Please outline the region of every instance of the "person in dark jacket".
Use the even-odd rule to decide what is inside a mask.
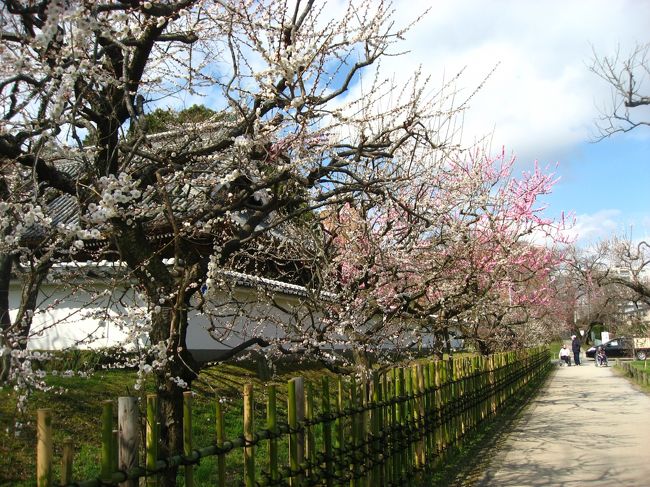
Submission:
[[[574,361],[575,365],[581,365],[580,362],[580,358],[581,344],[578,338],[574,335],[572,335],[572,350],[574,357]]]

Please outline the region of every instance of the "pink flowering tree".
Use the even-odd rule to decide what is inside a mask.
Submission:
[[[487,353],[517,344],[538,342],[539,332],[533,341],[531,331],[551,315],[556,294],[553,281],[563,257],[565,223],[543,217],[539,198],[550,191],[556,179],[539,168],[514,178],[514,160],[501,155],[493,158],[477,150],[469,156],[465,153],[431,164],[423,177],[410,181],[378,205],[346,206],[336,216],[328,215],[326,220],[335,253],[332,270],[343,300],[328,308],[341,336],[351,334],[358,343],[356,350],[377,357],[382,351],[413,350],[423,345],[438,346],[445,342],[450,328],[460,331],[465,338],[475,342],[480,351]]]

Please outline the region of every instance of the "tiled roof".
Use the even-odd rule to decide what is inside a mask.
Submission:
[[[224,270],[219,273],[225,278],[238,286],[252,288],[262,288],[266,290],[278,292],[289,295],[302,296],[309,296],[310,290],[304,286],[297,285],[253,275],[228,270]],[[327,292],[321,292],[319,296],[328,300],[333,300],[337,295]]]

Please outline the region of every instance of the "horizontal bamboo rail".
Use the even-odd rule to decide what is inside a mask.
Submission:
[[[217,456],[214,479],[217,486],[225,486],[228,478],[237,478],[240,484],[254,486],[292,485],[355,486],[408,484],[435,470],[452,450],[457,447],[483,423],[496,415],[512,396],[528,394],[540,385],[550,369],[550,357],[547,348],[537,348],[482,357],[460,358],[448,361],[431,361],[359,378],[338,377],[332,385],[325,375],[319,384],[308,383],[302,378],[292,379],[287,385],[287,415],[282,419],[278,410],[276,384],[267,388],[265,428],[256,430],[254,419],[254,393],[252,384],[244,385],[243,431],[239,437],[226,439],[221,401],[217,401],[215,439],[213,444],[202,448],[193,447],[191,434],[192,406],[191,393],[185,393],[184,426],[184,453],[162,459],[158,457],[158,400],[150,395],[144,405],[146,422],[144,453],[145,465],[132,465],[128,470],[118,470],[117,447],[133,443],[119,436],[128,429],[130,437],[138,434],[123,426],[116,440],[113,428],[113,403],[106,402],[102,404],[101,453],[101,472],[97,479],[72,482],[66,473],[64,485],[84,487],[129,484],[145,476],[149,487],[157,484],[157,475],[171,468],[184,467],[186,486],[193,483],[193,467],[204,457]],[[42,428],[39,440],[45,447],[38,449],[39,486],[52,487],[51,428]],[[232,452],[241,449],[244,453],[243,464],[238,472],[227,472],[225,458]],[[288,444],[289,459],[281,461],[278,453],[280,443]],[[71,471],[72,452],[69,444],[66,449],[66,472]],[[260,458],[259,447],[264,444],[267,457]]]

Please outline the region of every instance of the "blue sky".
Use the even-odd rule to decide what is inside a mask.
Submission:
[[[618,136],[595,143],[585,143],[577,144],[573,151],[565,156],[556,170],[561,179],[555,188],[553,194],[546,198],[549,214],[555,216],[563,209],[572,211],[576,218],[576,229],[581,244],[586,245],[600,238],[605,238],[613,234],[622,234],[638,239],[650,236],[650,137],[646,139]]]
[[[552,194],[546,198],[549,216],[572,211],[576,218],[577,244],[586,246],[597,239],[632,231],[633,239],[650,235],[650,128],[640,128],[633,132],[593,143],[596,119],[611,100],[610,87],[589,70],[594,51],[603,55],[626,54],[638,43],[650,43],[650,1],[644,0],[454,0],[396,0],[397,21],[406,22],[428,7],[432,9],[406,37],[405,47],[410,53],[384,63],[383,70],[399,75],[421,66],[434,82],[447,79],[462,69],[466,70],[456,86],[460,93],[469,93],[497,66],[495,71],[472,101],[464,120],[464,143],[489,135],[494,153],[504,149],[516,155],[523,169],[538,160],[542,167],[548,164],[561,179]],[[645,120],[650,120],[650,110],[644,109]],[[650,93],[650,80],[646,80],[646,94]]]

